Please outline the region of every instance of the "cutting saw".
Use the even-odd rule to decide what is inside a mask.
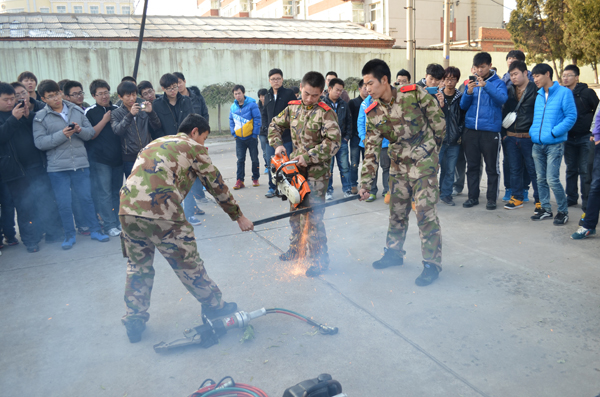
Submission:
[[[300,204],[310,192],[310,187],[304,176],[300,174],[297,164],[298,160],[290,160],[286,153],[284,152],[271,157],[271,169],[272,181],[276,188],[276,196],[280,197],[284,200],[288,199],[293,206],[297,208]]]

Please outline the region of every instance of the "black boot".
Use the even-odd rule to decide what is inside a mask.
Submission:
[[[202,312],[207,318],[211,320],[231,314],[237,311],[237,304],[234,302],[224,302],[223,308],[212,308],[208,307],[208,308],[203,307]]]
[[[428,263],[424,263],[424,268],[420,276],[414,281],[417,286],[425,286],[429,285],[439,277],[439,271],[436,265]]]
[[[145,321],[141,319],[134,319],[130,320],[124,321],[124,323],[130,343],[136,343],[141,341],[141,336],[146,327]]]
[[[392,266],[399,266],[403,265],[403,258],[399,251],[386,248],[384,248],[384,253],[383,257],[379,260],[375,261],[372,266],[376,269],[383,269]]]
[[[314,264],[307,269],[306,273],[305,273],[307,277],[316,277],[328,270],[329,262],[329,258],[328,254],[321,254],[314,260]]]
[[[280,261],[290,261],[295,260],[299,258],[299,252],[297,248],[291,247],[290,247],[287,252],[284,253],[279,256]]]

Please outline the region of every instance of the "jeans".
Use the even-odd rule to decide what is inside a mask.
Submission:
[[[593,169],[595,154],[595,149],[596,147],[595,142],[589,140],[588,145],[589,150],[588,161],[588,165],[587,170],[583,191],[589,192],[591,188],[591,184],[593,177]],[[587,200],[582,200],[582,209],[585,213],[587,206],[587,201],[589,200],[589,196]]]
[[[527,180],[531,180],[534,191],[534,198],[536,202],[539,200],[539,195],[537,183],[536,168],[532,155],[533,144],[530,138],[520,138],[507,136],[502,143],[506,149],[506,153],[509,157],[510,169],[510,186],[512,186],[511,195],[521,202],[524,198],[524,190],[528,190],[528,186],[524,185],[526,180],[525,175],[528,176]],[[505,174],[505,179],[508,177]]]
[[[100,226],[98,222],[95,209],[91,195],[91,184],[89,168],[83,168],[73,171],[68,171],[52,172],[48,173],[56,199],[59,213],[65,233],[65,237],[68,238],[75,235],[75,228],[73,222],[73,216],[71,194],[71,188],[80,203],[85,223],[83,226],[88,226],[91,232],[100,232]]]
[[[259,176],[258,144],[258,139],[251,137],[243,140],[239,138],[236,138],[237,171],[237,180],[241,180],[243,183],[245,176],[245,167],[246,151],[249,150],[252,167],[252,180],[258,180]]]
[[[127,161],[123,161],[123,171],[125,175],[125,179],[127,179],[130,175],[133,169],[135,162]]]
[[[6,183],[12,199],[17,213],[17,221],[22,242],[28,247],[35,246],[41,239],[41,232],[38,223],[36,207],[36,200],[40,199],[32,195],[31,190],[30,181],[25,177],[20,178]]]
[[[103,229],[106,231],[118,227],[120,224],[118,216],[120,202],[119,191],[123,184],[123,166],[114,167],[101,163],[90,161],[90,174],[92,190],[92,197],[94,204],[96,210],[103,222]]]
[[[454,180],[456,164],[460,153],[460,145],[454,145],[442,144],[442,146],[439,154],[440,172],[440,180],[439,184],[441,193],[441,197],[451,197]]]
[[[505,189],[511,189],[512,179],[512,174],[510,162],[511,160],[506,143],[506,138],[502,140],[503,162],[503,178]],[[531,182],[530,176],[526,170],[522,170],[522,180],[520,184],[522,188],[519,190],[524,190],[528,191],[530,186]]]
[[[566,165],[566,192],[568,204],[577,204],[579,198],[578,189],[578,177],[580,178],[582,202],[586,203],[588,198],[588,189],[585,183],[587,178],[589,153],[590,149],[589,142],[590,134],[573,139],[569,139],[565,142],[564,157]]]
[[[466,173],[466,154],[465,156],[463,145],[460,145],[459,154],[457,160],[455,172],[455,180],[453,188],[456,192],[461,193],[464,189]]]
[[[7,185],[0,181],[0,245],[1,245],[3,236],[9,239],[13,239],[16,235],[15,224],[15,207]]]
[[[188,218],[195,215],[195,211],[197,207],[196,200],[200,200],[206,197],[205,196],[203,185],[198,177],[194,182],[190,190],[186,196],[185,196],[183,204],[185,217]]]
[[[351,191],[351,181],[350,166],[348,156],[349,153],[348,148],[348,142],[342,139],[340,148],[336,154],[332,159],[331,163],[330,170],[331,175],[329,179],[328,192],[331,193],[334,191],[333,186],[333,175],[334,163],[337,161],[339,171],[342,185],[342,191],[345,193]]]
[[[383,192],[385,195],[389,190],[389,171],[391,163],[390,159],[388,155],[388,147],[382,148],[380,156],[380,167],[382,172],[382,176]],[[370,192],[370,194],[376,195],[378,191],[378,186],[377,188],[378,181],[378,177],[377,172],[374,177]]]
[[[31,194],[36,198],[37,214],[39,221],[41,232],[45,233],[46,241],[51,240],[59,240],[64,234],[64,232],[56,201],[54,192],[48,174],[44,168],[25,169],[26,177],[30,179]]]
[[[260,142],[263,155],[263,157],[265,164],[265,168],[268,168],[270,165],[270,158],[266,155],[268,154],[267,150],[268,144],[268,137],[264,135],[259,135]]]
[[[595,144],[592,176],[592,180],[589,192],[587,204],[587,208],[583,224],[586,229],[595,229],[598,223],[600,208],[600,144]]]
[[[350,142],[350,179],[351,187],[358,187],[359,169],[361,158],[364,160],[364,148],[359,146],[360,138],[357,136],[353,136]]]
[[[284,147],[289,157],[293,151],[293,142],[288,142],[283,144]],[[276,188],[272,181],[272,175],[269,166],[269,173],[268,177],[269,179],[268,181],[270,190],[275,190]],[[275,148],[271,147],[272,146],[267,146],[267,157],[270,159],[275,153]]]
[[[482,155],[485,163],[485,169],[487,176],[487,188],[486,197],[488,202],[496,202],[499,191],[499,166],[498,159],[501,143],[500,133],[494,132],[466,129],[462,137],[462,143],[467,159],[467,170],[468,198],[474,200],[478,200],[480,193],[480,169]]]
[[[565,192],[559,178],[560,168],[564,151],[564,143],[559,143],[550,145],[533,144],[532,154],[535,164],[537,178],[537,182],[541,205],[544,209],[551,212],[552,208],[550,202],[550,188],[552,189],[558,205],[558,211],[567,214],[568,210],[567,200]]]

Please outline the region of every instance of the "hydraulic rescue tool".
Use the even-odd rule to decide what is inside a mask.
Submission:
[[[330,327],[316,322],[298,313],[289,310],[278,308],[267,309],[263,308],[249,313],[242,311],[237,312],[227,317],[210,320],[203,315],[203,324],[194,328],[184,330],[184,338],[178,339],[169,343],[161,342],[153,346],[156,353],[162,353],[176,348],[194,345],[200,345],[200,347],[207,348],[219,343],[219,338],[227,333],[228,330],[235,328],[245,328],[249,323],[252,320],[267,314],[286,314],[301,320],[317,328],[323,335],[333,335],[338,333],[338,327]]]

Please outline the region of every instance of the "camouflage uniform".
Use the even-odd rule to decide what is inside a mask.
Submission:
[[[291,159],[302,155],[308,166],[304,167],[298,166],[299,171],[308,181],[311,192],[298,208],[324,203],[329,180],[331,159],[339,150],[341,142],[341,134],[335,112],[323,102],[310,106],[304,105],[301,100],[288,102],[288,107],[273,119],[269,127],[268,137],[270,146],[276,148],[283,145],[282,134],[285,129],[290,128],[294,151],[287,156]],[[290,239],[290,248],[302,252],[306,247],[300,247],[303,223],[309,221],[307,239],[310,257],[315,258],[322,258],[324,266],[328,263],[327,242],[326,232],[323,221],[324,208],[304,214],[290,217],[290,224],[292,231]],[[290,210],[295,212],[296,208],[291,205]]]
[[[183,132],[173,136],[167,136],[153,141],[140,151],[131,174],[122,188],[120,195],[121,200],[119,215],[122,226],[121,242],[124,256],[128,258],[125,294],[126,312],[123,321],[138,319],[147,321],[154,276],[153,263],[155,248],[163,255],[186,288],[205,307],[221,307],[221,291],[207,274],[197,249],[193,227],[186,220],[182,206],[183,201],[197,176],[233,221],[243,215],[224,182],[219,171],[212,163],[206,147],[197,143]]]
[[[415,84],[399,88],[392,88],[392,98],[390,102],[376,101],[366,109],[367,119],[367,126],[365,142],[365,152],[361,176],[361,188],[369,191],[373,180],[377,173],[382,141],[386,137],[390,142],[388,152],[391,162],[389,184],[391,193],[389,226],[386,241],[387,250],[398,250],[401,257],[406,254],[403,249],[411,206],[411,199],[414,198],[424,262],[435,264],[441,272],[441,232],[436,207],[439,197],[437,174],[439,166],[439,152],[445,131],[445,121],[443,113],[434,97]]]

